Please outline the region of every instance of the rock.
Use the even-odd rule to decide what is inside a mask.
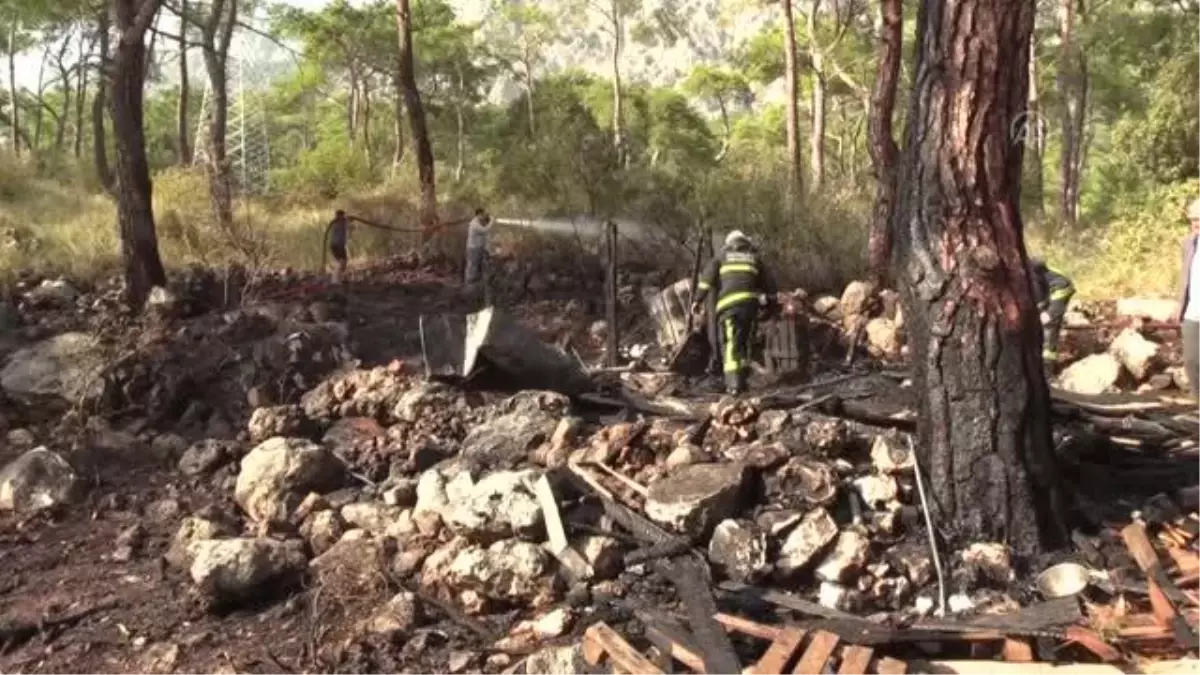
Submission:
[[[338,542],[308,563],[308,570],[317,583],[336,596],[364,596],[381,590],[387,586],[386,572],[394,552],[391,540],[367,538],[366,533],[360,530],[350,530]]]
[[[871,474],[854,479],[853,484],[867,506],[873,509],[882,509],[889,503],[895,501],[900,493],[896,480],[889,474]]]
[[[318,493],[312,492],[304,498],[293,512],[292,517],[294,522],[302,522],[308,519],[310,515],[320,511],[329,510],[333,508],[326,498]]]
[[[21,449],[34,447],[37,443],[36,438],[30,430],[25,428],[16,428],[7,432],[6,437],[6,442],[10,447]]]
[[[399,579],[404,580],[409,578],[415,573],[420,570],[428,555],[428,551],[422,548],[407,548],[398,552],[392,561],[390,569]]]
[[[377,537],[391,535],[402,511],[401,507],[392,507],[379,502],[358,502],[345,505],[340,511],[341,518],[351,527],[361,529]]]
[[[1174,387],[1174,379],[1172,374],[1164,372],[1153,375],[1148,378],[1147,383],[1148,388],[1153,391],[1163,391]]]
[[[182,513],[182,507],[178,499],[166,498],[152,502],[146,506],[143,512],[146,519],[153,523],[162,524],[172,522],[178,519]]]
[[[818,554],[838,536],[838,526],[825,508],[819,507],[807,513],[798,525],[794,528],[781,545],[776,567],[785,575],[791,575],[806,567]]]
[[[303,571],[306,561],[302,542],[297,540],[281,541],[262,538],[235,538],[195,541],[188,547],[188,554],[193,560],[190,569],[191,579],[203,592],[216,599],[231,601],[241,600],[261,589],[265,584],[287,581]]]
[[[206,439],[190,445],[183,454],[178,463],[180,472],[188,476],[197,476],[206,474],[217,469],[236,458],[238,454],[238,443],[213,439]]]
[[[839,308],[843,316],[862,315],[867,308],[867,304],[875,290],[874,284],[866,281],[852,281],[844,290],[839,303]]]
[[[570,416],[560,419],[550,439],[550,444],[553,449],[570,449],[579,440],[579,436],[584,426],[584,421],[581,417]]]
[[[335,450],[348,450],[347,455],[357,452],[373,450],[378,444],[386,439],[386,430],[372,418],[362,417],[348,417],[336,421],[326,432],[322,438],[322,444]]]
[[[1166,372],[1170,374],[1175,387],[1186,392],[1189,388],[1189,382],[1184,368],[1180,366],[1175,366],[1168,368]]]
[[[570,610],[564,607],[559,607],[538,618],[533,624],[534,634],[543,639],[549,639],[558,637],[569,631],[574,618]]]
[[[400,421],[411,423],[416,422],[427,414],[451,408],[457,397],[457,392],[446,384],[433,381],[421,381],[402,394],[393,409],[392,414],[394,418]]]
[[[262,442],[243,458],[235,489],[235,499],[252,519],[260,522],[285,521],[300,499],[310,491],[318,491],[336,486],[342,478],[342,466],[323,448],[305,439],[274,437]]]
[[[472,545],[461,551],[449,565],[448,576],[454,587],[474,590],[489,598],[506,602],[517,602],[535,604],[535,600],[550,590],[546,575],[550,572],[551,560],[548,554],[538,545],[523,541],[510,539],[496,542],[487,548],[476,545]]]
[[[1136,381],[1140,382],[1146,379],[1151,373],[1152,369],[1158,365],[1159,351],[1159,345],[1147,339],[1133,328],[1124,328],[1110,344],[1109,351],[1134,377]]]
[[[151,449],[155,456],[163,458],[164,460],[173,461],[183,455],[189,446],[187,441],[179,435],[171,433],[155,436],[151,442]]]
[[[811,506],[822,506],[830,504],[837,497],[838,481],[832,467],[828,464],[800,457],[793,457],[774,475],[774,481],[778,482],[780,491],[798,496]]]
[[[804,442],[815,451],[830,456],[838,453],[846,443],[848,436],[848,431],[844,423],[840,420],[816,420],[809,422],[804,431]]]
[[[1076,393],[1092,395],[1103,393],[1113,388],[1117,383],[1121,374],[1121,364],[1114,355],[1107,353],[1101,353],[1088,356],[1069,365],[1062,373],[1059,378],[1059,386],[1064,390]]]
[[[892,319],[878,317],[869,320],[866,325],[866,334],[868,349],[873,355],[893,359],[898,357],[902,343],[897,325]]]
[[[180,653],[180,648],[177,644],[166,642],[159,642],[147,646],[137,661],[140,672],[147,673],[162,674],[174,672]]]
[[[25,302],[37,307],[53,307],[64,308],[72,306],[80,294],[66,279],[58,279],[43,279],[39,285],[23,294],[23,298]]]
[[[67,332],[13,352],[6,365],[0,371],[0,386],[10,397],[32,404],[47,398],[58,399],[72,405],[95,398],[103,391],[103,379],[98,376],[106,365],[107,357],[103,347],[97,338],[85,333]]]
[[[519,393],[497,406],[502,415],[474,427],[462,442],[462,457],[483,467],[508,467],[523,462],[531,450],[535,449],[552,435],[560,419],[566,412],[569,406],[569,399],[564,395],[547,391],[528,391]]]
[[[582,649],[578,643],[570,646],[552,647],[547,647],[530,655],[526,660],[525,671],[531,675],[537,674],[544,675],[580,675],[591,672],[583,658]]]
[[[780,442],[765,443],[760,441],[755,443],[734,445],[726,449],[724,453],[726,458],[733,462],[738,463],[755,469],[764,470],[770,469],[784,462],[792,453]]]
[[[615,578],[624,568],[624,558],[620,542],[614,538],[602,535],[585,535],[571,543],[572,547],[579,552],[592,568],[595,579],[603,580]]]
[[[862,597],[859,592],[836,583],[827,581],[823,581],[820,585],[818,592],[818,603],[825,607],[840,611],[853,613],[858,611],[862,604]]]
[[[934,573],[934,565],[926,545],[916,542],[906,541],[888,550],[886,556],[895,568],[901,570],[904,574],[915,586],[920,587],[932,580]]]
[[[416,594],[406,591],[401,591],[394,596],[386,603],[368,620],[366,628],[369,632],[380,635],[391,641],[396,641],[407,637],[413,629],[419,626],[422,619],[422,609]]]
[[[302,396],[299,405],[310,420],[327,423],[343,417],[367,417],[383,419],[393,414],[397,405],[407,390],[407,382],[405,377],[384,367],[379,367],[366,370],[351,370],[335,373]]]
[[[461,650],[457,650],[451,652],[447,658],[447,673],[461,673],[471,668],[477,661],[479,655],[474,652]]]
[[[134,558],[144,544],[147,534],[145,528],[138,522],[120,531],[116,539],[116,548],[113,554],[113,560],[117,562],[128,562]]]
[[[716,565],[732,580],[742,582],[754,582],[766,575],[772,569],[767,560],[767,542],[765,536],[753,522],[728,519],[720,522],[715,528],[708,547],[710,560]]]
[[[74,470],[61,456],[42,446],[26,452],[0,469],[0,511],[32,512],[72,503],[81,493],[81,484]]]
[[[876,470],[882,473],[888,474],[912,471],[914,464],[914,459],[906,443],[899,438],[891,435],[877,435],[874,439],[871,449],[871,460]]]
[[[300,528],[300,534],[308,543],[314,555],[320,555],[332,548],[343,536],[346,530],[344,522],[338,513],[332,510],[322,510],[310,515],[303,523]]]
[[[840,302],[839,298],[829,295],[817,297],[812,303],[813,311],[819,315],[834,319],[840,318]]]
[[[258,408],[254,410],[248,423],[248,431],[252,442],[259,443],[273,437],[302,437],[308,425],[304,412],[298,405],[281,405]]]
[[[899,292],[894,290],[885,288],[880,290],[878,294],[880,300],[882,311],[882,316],[888,319],[895,320],[901,311],[901,298]]]
[[[1012,567],[1011,553],[1006,545],[994,542],[976,542],[969,545],[966,550],[962,552],[962,559],[965,564],[978,570],[978,575],[989,581],[1002,585],[1010,583],[1016,577]]]
[[[389,506],[408,507],[413,507],[417,502],[417,481],[409,479],[390,480],[383,489],[382,496],[384,503]]]
[[[781,510],[777,511],[765,511],[756,518],[756,523],[761,530],[772,537],[779,536],[801,521],[804,513],[794,510]]]
[[[502,471],[491,474],[471,486],[464,498],[452,498],[449,507],[442,513],[445,524],[453,531],[483,543],[514,537],[521,537],[540,541],[543,527],[542,510],[534,494],[534,485],[539,476],[538,471],[521,471]],[[452,490],[449,485],[447,489],[448,497]]]
[[[680,532],[684,532],[698,536],[704,536],[722,520],[733,516],[737,511],[746,476],[745,468],[738,464],[710,464],[684,466],[649,486],[645,504],[645,514],[653,520]]]
[[[414,507],[414,515],[429,512],[440,514],[449,504],[449,499],[446,492],[446,478],[438,469],[430,469],[421,474],[416,487],[416,503]]]
[[[845,584],[851,584],[856,579],[867,561],[870,543],[866,536],[855,530],[847,529],[839,534],[833,550],[820,562],[815,571],[817,578],[823,581],[835,582]]]
[[[969,595],[962,593],[954,593],[949,596],[947,600],[947,607],[952,614],[957,614],[969,612],[975,608],[975,604]]]
[[[673,469],[694,464],[708,462],[710,459],[709,455],[700,447],[691,443],[684,442],[678,445],[665,459],[664,464],[668,469]]]
[[[908,578],[900,576],[893,576],[884,578],[875,579],[872,585],[871,592],[872,597],[876,604],[894,610],[899,610],[907,605],[914,586]]]
[[[1116,301],[1116,316],[1141,318],[1162,323],[1172,321],[1178,308],[1176,300],[1172,299],[1146,298],[1121,298]]]
[[[188,570],[193,565],[193,555],[189,548],[194,542],[206,540],[214,540],[233,536],[233,530],[221,522],[195,516],[184,518],[164,557],[168,564],[179,570]]]

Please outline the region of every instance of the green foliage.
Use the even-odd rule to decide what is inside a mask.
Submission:
[[[345,137],[335,138],[322,139],[314,148],[299,153],[294,166],[274,172],[273,181],[281,191],[298,193],[306,197],[317,197],[333,200],[353,190],[365,188],[372,180],[373,174],[365,153],[361,147],[348,143]]]

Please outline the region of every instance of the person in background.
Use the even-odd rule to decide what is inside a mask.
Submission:
[[[734,395],[742,394],[746,389],[749,370],[750,344],[759,310],[765,306],[769,313],[777,310],[776,285],[747,236],[738,229],[727,234],[723,250],[708,263],[700,279],[691,310],[695,314],[701,314],[706,296],[712,291],[716,296],[715,311],[719,332],[724,375],[727,392]]]
[[[334,260],[333,284],[341,283],[344,277],[347,264],[347,248],[349,219],[344,210],[338,209],[335,213],[334,219],[327,225],[326,239],[328,240],[329,250]]]
[[[1183,242],[1182,268],[1180,277],[1179,300],[1176,319],[1180,324],[1183,347],[1184,368],[1190,391],[1193,396],[1200,396],[1200,256],[1196,255],[1197,244],[1200,239],[1200,197],[1190,204],[1187,213],[1190,229]]]
[[[1043,360],[1048,371],[1054,371],[1059,360],[1058,343],[1063,320],[1069,303],[1075,292],[1073,284],[1069,278],[1049,268],[1042,259],[1034,258],[1029,261],[1034,289],[1034,295],[1040,314],[1041,323],[1043,327]]]
[[[469,223],[467,236],[464,281],[468,286],[477,282],[482,278],[484,265],[488,250],[488,244],[490,232],[491,218],[483,208],[477,208],[474,216]]]

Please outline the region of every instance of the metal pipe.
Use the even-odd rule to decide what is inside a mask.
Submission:
[[[937,577],[939,608],[936,616],[946,616],[947,600],[944,575],[936,540],[932,519],[923,483],[922,474],[911,436],[907,437],[909,451],[913,459],[914,471],[918,492],[925,518],[929,543]]]

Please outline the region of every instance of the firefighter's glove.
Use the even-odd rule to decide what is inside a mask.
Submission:
[[[1040,320],[1042,325],[1045,326],[1050,323],[1050,316],[1048,312],[1044,311],[1040,313]]]

